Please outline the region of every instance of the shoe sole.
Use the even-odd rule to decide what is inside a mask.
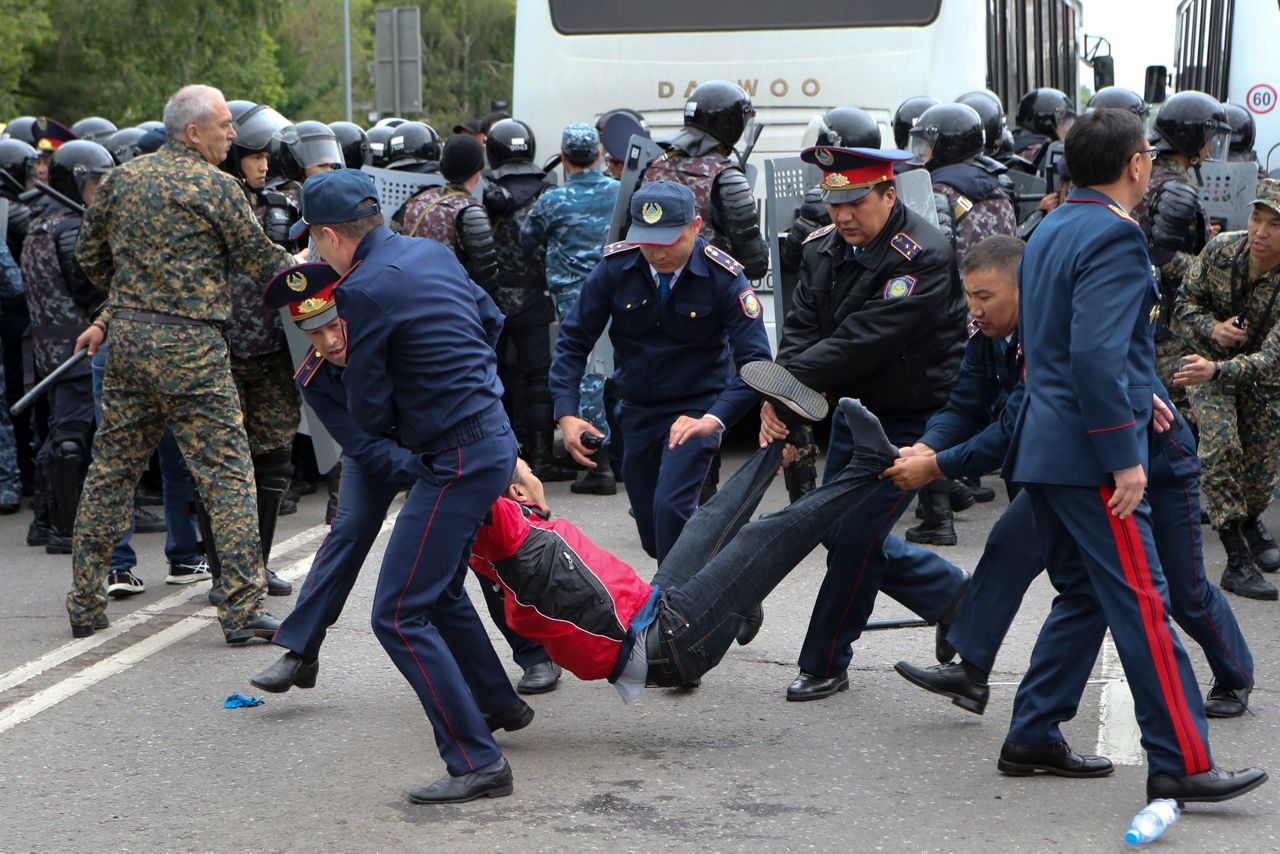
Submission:
[[[1226,583],[1220,583],[1220,587],[1227,592],[1231,592],[1239,596],[1260,601],[1277,601],[1280,597],[1280,591],[1275,590],[1265,591],[1260,594],[1238,590],[1234,584]]]
[[[1114,765],[1102,771],[1092,772],[1074,772],[1052,766],[1035,763],[1016,763],[1000,758],[997,763],[997,768],[999,772],[1008,776],[1023,777],[1034,776],[1037,772],[1055,776],[1076,779],[1100,778],[1111,775],[1114,771]]]
[[[741,368],[740,377],[747,386],[772,399],[784,404],[787,408],[807,421],[818,422],[825,420],[829,413],[829,405],[825,397],[802,383],[784,368],[773,362],[759,361],[748,363]]]
[[[411,793],[407,798],[413,803],[423,805],[432,805],[462,803],[473,801],[482,798],[493,798],[509,796],[514,793],[514,785],[510,783],[505,785],[481,791],[464,797],[439,800],[423,799],[415,798]]]
[[[558,686],[560,681],[557,677],[555,681],[545,686],[530,687],[521,685],[516,685],[516,691],[518,695],[530,696],[548,693],[554,691]]]
[[[913,535],[909,529],[905,535],[906,541],[916,544],[927,545],[953,546],[958,544],[958,536],[942,537]]]
[[[615,495],[619,492],[615,486],[613,489],[593,488],[579,489],[571,484],[570,489],[572,493],[580,495],[588,495],[611,496]]]
[[[907,681],[934,694],[951,699],[953,704],[965,710],[978,715],[984,714],[986,704],[959,694],[941,689],[916,678],[898,665],[894,665],[895,671]]]
[[[1169,799],[1176,800],[1180,809],[1187,803],[1215,803],[1227,801],[1251,792],[1269,780],[1269,775],[1265,771],[1260,778],[1238,789],[1212,796],[1186,797],[1169,796]],[[1148,792],[1149,800],[1154,798]]]
[[[1227,719],[1241,717],[1247,712],[1247,706],[1241,706],[1237,711],[1233,711],[1229,713],[1214,712],[1206,707],[1205,714],[1206,718],[1223,719]]]
[[[114,585],[107,588],[107,595],[112,598],[124,598],[145,593],[145,587],[120,586]]]
[[[500,724],[495,727],[489,728],[491,733],[499,731],[513,732],[518,731],[530,725],[534,719],[535,715],[535,711],[532,707],[528,707],[520,717],[507,723]]]
[[[185,585],[205,581],[210,581],[212,577],[206,573],[186,575],[168,575],[165,580],[165,584],[176,585]]]
[[[837,687],[828,691],[819,693],[809,693],[802,695],[794,694],[788,690],[786,697],[787,701],[796,702],[803,702],[815,700],[824,699],[849,690],[850,687],[848,679]]]
[[[277,694],[285,693],[294,687],[301,689],[313,689],[316,685],[318,674],[312,674],[308,677],[301,678],[282,687],[278,685],[262,683],[253,678],[249,680],[251,685],[264,691]]]
[[[267,630],[263,629],[243,629],[231,632],[225,635],[225,640],[228,645],[236,645],[244,643],[252,639],[261,639],[269,642],[274,636],[276,629]]]

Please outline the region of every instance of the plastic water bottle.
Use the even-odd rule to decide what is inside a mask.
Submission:
[[[1181,812],[1175,800],[1167,799],[1158,799],[1152,801],[1132,819],[1131,825],[1125,836],[1126,844],[1137,845],[1152,842],[1161,836],[1164,831],[1180,817]]]

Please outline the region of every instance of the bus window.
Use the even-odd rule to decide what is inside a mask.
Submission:
[[[813,0],[801,5],[781,3],[776,0],[737,0],[730,15],[721,5],[710,3],[690,3],[685,0],[647,0],[643,3],[613,3],[596,0],[548,0],[553,26],[562,35],[589,35],[635,33],[720,32],[728,31],[927,26],[937,18],[942,0],[898,0],[888,3],[877,0]]]

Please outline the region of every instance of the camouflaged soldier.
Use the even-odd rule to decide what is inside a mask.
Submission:
[[[72,588],[67,601],[73,635],[82,638],[107,625],[103,587],[111,551],[127,528],[133,487],[166,426],[173,433],[211,515],[226,597],[218,612],[228,644],[271,637],[280,622],[263,610],[265,587],[250,455],[222,328],[230,316],[231,295],[227,271],[235,265],[258,281],[267,281],[292,262],[288,252],[272,244],[259,226],[236,180],[215,168],[226,157],[234,133],[232,116],[219,90],[206,86],[187,86],[172,96],[164,111],[167,144],[154,155],[129,161],[104,180],[83,225],[76,255],[88,277],[109,293],[109,305],[76,342],[95,352],[111,327],[111,352],[104,383],[103,414],[75,528]]]
[[[18,512],[21,496],[21,480],[17,462],[16,443],[7,405],[0,405],[0,516]],[[0,317],[2,317],[6,300],[15,297],[21,298],[24,293],[20,271],[6,243],[0,240]],[[3,360],[0,360],[0,389],[4,388]]]
[[[579,297],[584,281],[600,261],[620,183],[599,170],[601,143],[597,129],[582,123],[574,123],[564,129],[561,144],[561,161],[566,174],[565,185],[545,191],[533,205],[521,227],[521,245],[528,254],[544,248],[546,255],[546,280],[561,322],[568,317]],[[583,376],[580,388],[579,416],[603,434],[605,447],[609,444],[610,432],[604,401],[605,375],[589,368]],[[606,466],[585,472],[570,488],[574,493],[612,495],[617,491],[615,478]]]
[[[1245,231],[1225,233],[1215,237],[1189,267],[1176,303],[1177,325],[1183,352],[1190,348],[1174,378],[1179,385],[1186,387],[1199,424],[1199,450],[1203,507],[1218,530],[1229,559],[1220,586],[1249,598],[1276,600],[1278,590],[1258,574],[1255,564],[1270,573],[1280,569],[1280,551],[1259,517],[1270,504],[1277,481],[1277,462],[1280,454],[1280,304],[1280,180],[1262,180]]]

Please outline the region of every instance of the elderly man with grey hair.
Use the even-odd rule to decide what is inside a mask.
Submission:
[[[77,340],[76,347],[94,353],[110,335],[100,423],[73,535],[73,585],[67,600],[73,637],[85,637],[108,625],[104,587],[110,552],[128,527],[135,484],[166,428],[174,435],[210,514],[226,597],[218,612],[227,643],[270,638],[279,622],[264,611],[265,575],[257,527],[256,493],[249,449],[222,328],[232,311],[227,270],[239,267],[257,281],[268,281],[293,259],[264,235],[235,179],[218,169],[236,135],[223,93],[209,86],[193,85],[180,89],[164,108],[167,143],[154,155],[129,161],[104,180],[85,218],[76,255],[88,277],[110,295],[105,308]]]

